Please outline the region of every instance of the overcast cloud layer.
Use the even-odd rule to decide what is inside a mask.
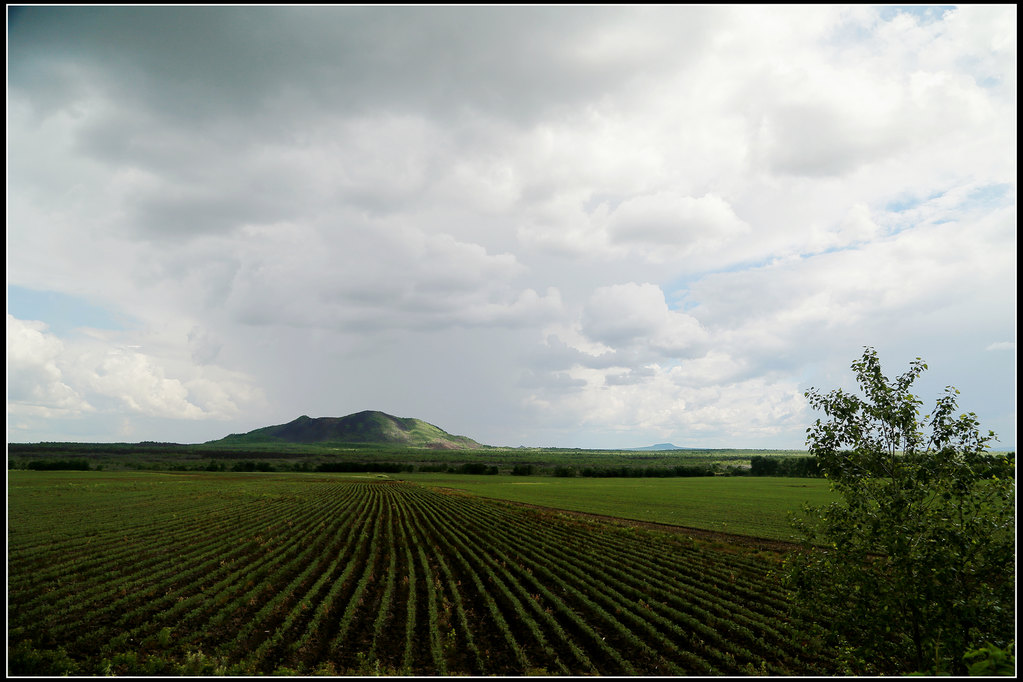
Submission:
[[[811,421],[805,389],[855,388],[849,364],[873,345],[891,377],[920,355],[931,367],[916,388],[928,404],[950,383],[1005,448],[1015,448],[1016,266],[1016,9],[1005,5],[899,9],[864,7],[254,7],[8,8],[8,440],[202,441],[306,416],[341,416],[368,408],[421,419],[489,444],[616,448],[671,442],[683,446],[801,448]]]

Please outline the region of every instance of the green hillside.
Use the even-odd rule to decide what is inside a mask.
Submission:
[[[479,443],[468,437],[452,435],[436,426],[415,418],[399,418],[382,412],[369,410],[342,417],[329,417],[313,418],[302,416],[286,424],[264,427],[242,434],[233,434],[206,445],[247,445],[285,443],[296,444],[359,444],[396,445],[437,449],[465,449],[482,447]]]

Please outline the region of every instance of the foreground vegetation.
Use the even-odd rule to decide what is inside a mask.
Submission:
[[[391,674],[827,674],[833,667],[814,619],[822,614],[792,609],[771,571],[775,563],[732,547],[726,552],[682,535],[623,528],[400,481],[341,475],[93,472],[9,472],[9,674],[253,674],[258,673]]]
[[[834,629],[849,645],[850,659],[863,671],[884,673],[912,670],[961,675],[967,673],[978,650],[1011,651],[1015,629],[1015,454],[991,455],[987,444],[997,439],[993,432],[982,435],[976,413],[958,413],[957,390],[949,385],[927,414],[922,414],[923,401],[909,390],[928,365],[918,357],[903,374],[892,379],[884,375],[876,351],[868,346],[852,366],[861,395],[837,389],[825,394],[811,388],[806,394],[811,406],[825,414],[808,431],[807,443],[839,499],[825,508],[813,509],[803,527],[807,550],[794,555],[788,578],[797,596],[809,609],[818,606],[836,613]]]

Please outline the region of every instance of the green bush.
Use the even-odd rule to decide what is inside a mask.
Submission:
[[[12,675],[29,675],[64,676],[78,674],[77,666],[62,647],[55,649],[35,649],[31,642],[21,641],[9,650],[8,663],[8,673]]]
[[[1006,648],[1001,648],[989,643],[978,649],[972,650],[965,655],[963,659],[969,675],[974,676],[985,676],[1000,675],[1011,676],[1015,674],[1014,642],[1010,642]]]

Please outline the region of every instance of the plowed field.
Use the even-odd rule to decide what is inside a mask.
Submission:
[[[780,674],[827,673],[826,657],[815,649],[811,615],[792,611],[769,573],[770,563],[742,551],[723,551],[679,535],[621,527],[395,481],[295,475],[22,474],[9,481],[9,674],[242,674],[275,673],[458,675],[587,674],[634,675]]]

